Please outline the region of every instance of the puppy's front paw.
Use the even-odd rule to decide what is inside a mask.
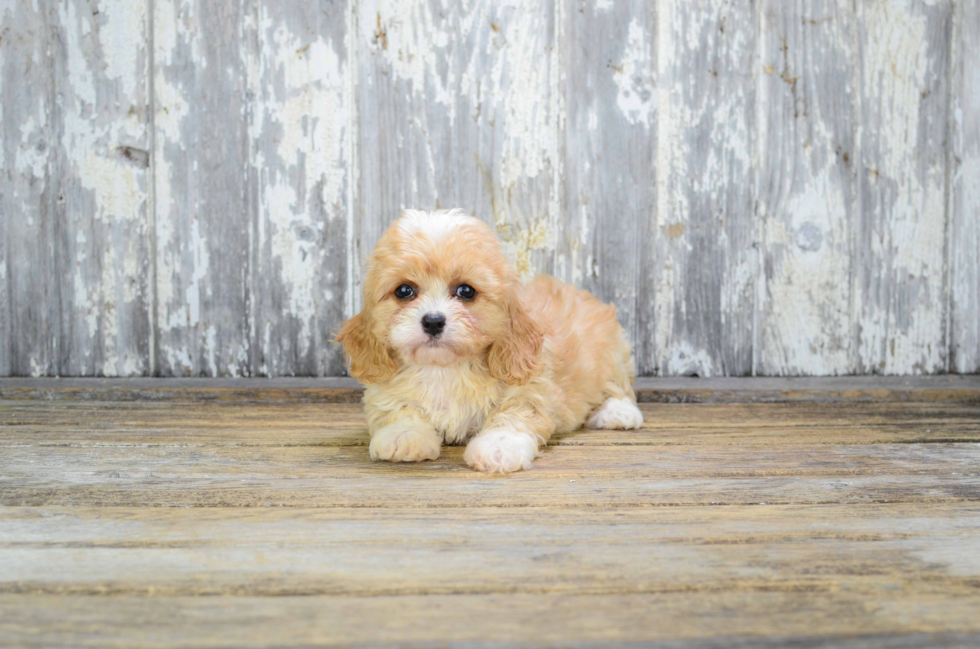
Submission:
[[[464,461],[473,468],[490,473],[504,474],[530,468],[534,459],[540,455],[538,441],[528,434],[505,429],[489,429],[480,433],[469,442],[464,453]]]
[[[587,428],[600,429],[615,429],[624,430],[641,428],[643,421],[643,416],[636,404],[629,400],[620,398],[609,398],[604,403],[590,418],[587,423]]]
[[[411,419],[401,419],[378,430],[371,439],[369,449],[370,457],[374,460],[380,460],[396,462],[417,462],[425,460],[434,460],[439,457],[441,448],[441,441],[434,430],[427,430],[420,427],[420,423]]]

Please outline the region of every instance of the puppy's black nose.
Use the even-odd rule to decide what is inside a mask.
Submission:
[[[446,319],[444,315],[440,313],[428,313],[422,317],[421,322],[423,330],[430,335],[434,337],[439,335],[443,330],[446,323]]]

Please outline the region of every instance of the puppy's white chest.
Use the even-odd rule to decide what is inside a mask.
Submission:
[[[489,413],[499,400],[495,383],[486,376],[465,368],[419,367],[410,379],[414,385],[411,391],[413,405],[426,414],[436,429],[443,434],[446,444],[463,443],[469,435],[481,429]]]

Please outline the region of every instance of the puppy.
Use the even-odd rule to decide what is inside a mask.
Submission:
[[[364,405],[371,438],[369,450],[371,459],[404,462],[438,459],[442,444],[467,444],[463,459],[474,469],[500,474],[527,469],[552,434],[580,428],[635,429],[643,423],[632,385],[634,374],[630,346],[615,317],[615,308],[554,278],[542,275],[524,287],[489,226],[457,209],[429,212],[408,210],[384,233],[369,259],[362,312],[345,322],[337,338],[348,356],[350,374],[365,384]]]

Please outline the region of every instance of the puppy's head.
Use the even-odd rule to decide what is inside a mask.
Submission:
[[[361,313],[345,322],[338,338],[350,360],[350,375],[370,383],[388,379],[403,365],[426,365],[447,366],[475,359],[483,359],[492,375],[516,385],[526,382],[534,370],[542,336],[520,302],[520,282],[516,272],[489,227],[459,210],[427,212],[408,209],[383,235],[370,258],[364,286],[364,307]]]

